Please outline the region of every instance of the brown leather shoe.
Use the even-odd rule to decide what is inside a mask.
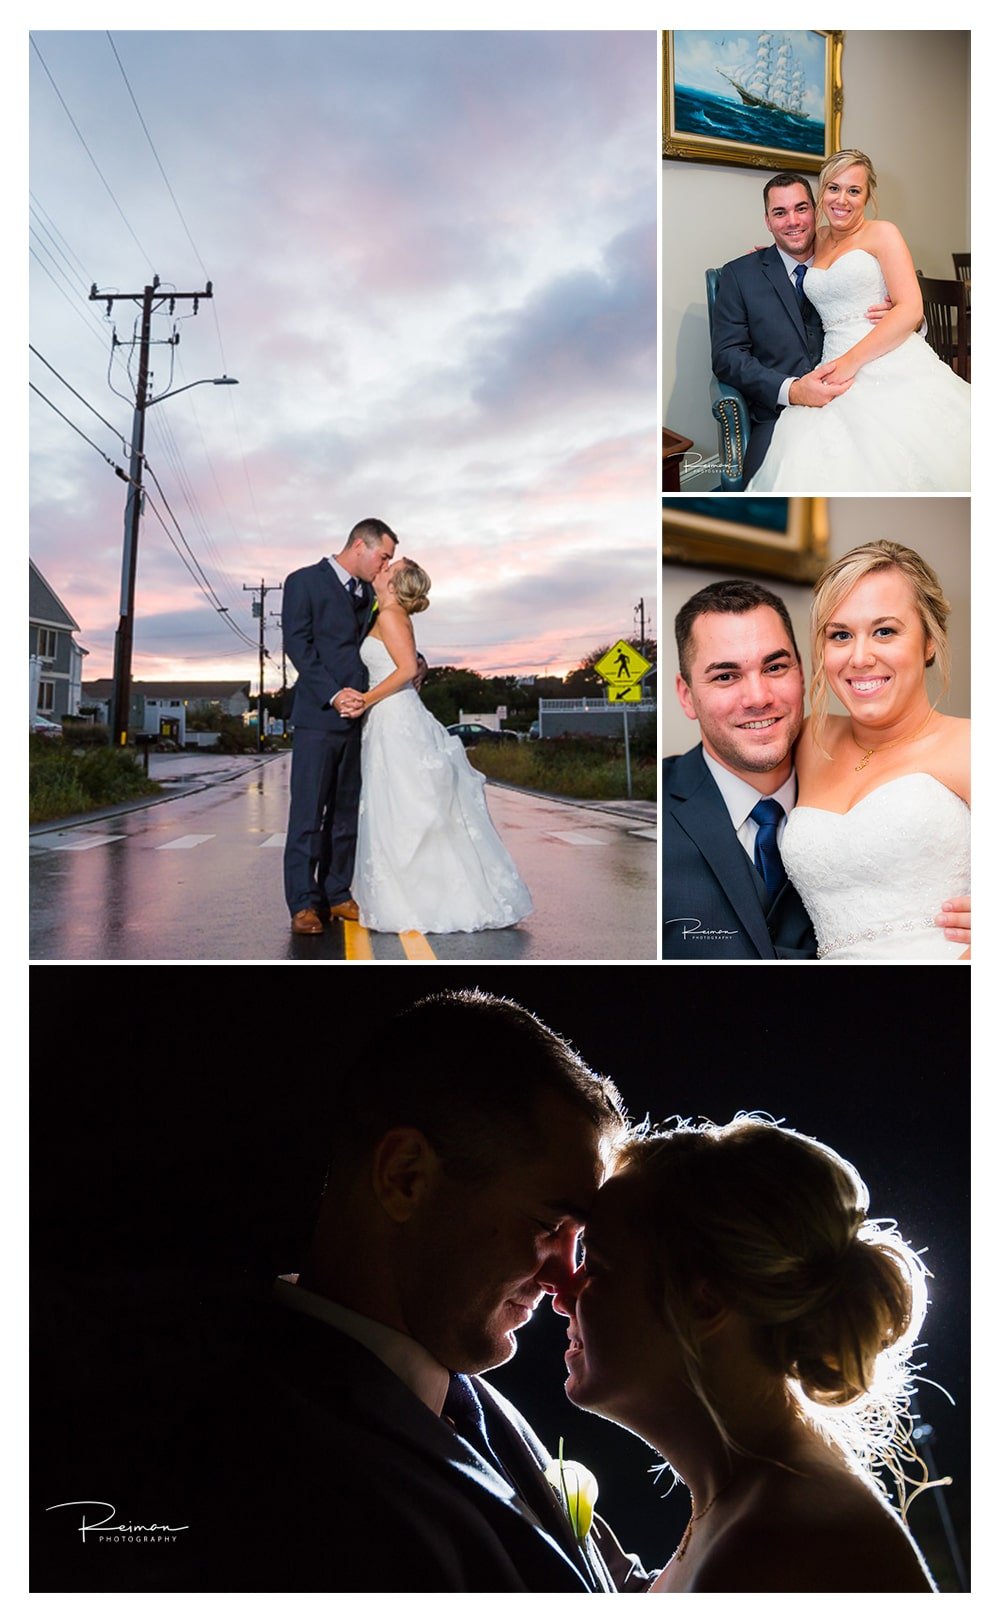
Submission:
[[[312,908],[303,908],[293,915],[291,921],[291,929],[293,933],[308,935],[323,934],[323,923],[318,913]]]
[[[354,900],[350,898],[344,902],[331,906],[329,910],[329,919],[334,920],[342,920],[359,921],[360,917],[358,905]]]

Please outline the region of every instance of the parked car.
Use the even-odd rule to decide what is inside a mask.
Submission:
[[[30,722],[30,733],[54,737],[62,737],[63,731],[61,724],[56,723],[47,718],[37,714]]]
[[[529,740],[538,740],[540,737],[540,720],[535,720],[530,725],[528,732],[528,736]]]
[[[519,735],[513,731],[491,729],[480,723],[465,722],[453,724],[446,729],[449,733],[458,737],[466,748],[479,743],[519,743]]]

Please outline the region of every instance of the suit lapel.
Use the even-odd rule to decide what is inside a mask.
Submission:
[[[485,1414],[490,1440],[499,1459],[517,1484],[520,1496],[542,1526],[557,1542],[588,1582],[588,1587],[604,1588],[613,1591],[615,1586],[599,1553],[590,1539],[583,1555],[559,1496],[543,1475],[544,1462],[532,1449],[524,1436],[508,1419],[489,1388],[476,1380],[476,1388]]]
[[[756,887],[757,875],[737,837],[723,800],[701,754],[701,747],[697,746],[685,759],[685,770],[676,774],[674,817],[695,845],[711,870],[726,898],[759,954],[766,958],[774,957],[774,947],[767,929],[764,910]]]
[[[760,257],[761,269],[791,319],[804,346],[807,346],[807,334],[802,309],[777,249],[773,247],[763,251]]]

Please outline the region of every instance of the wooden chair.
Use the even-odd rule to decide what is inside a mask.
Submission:
[[[971,365],[967,284],[962,281],[926,277],[917,274],[927,326],[927,339],[939,357],[967,382],[971,382]]]
[[[971,280],[971,252],[965,253],[953,253],[952,256],[956,279],[968,284]]]

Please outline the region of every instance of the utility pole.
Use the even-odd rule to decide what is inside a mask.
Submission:
[[[270,591],[280,591],[282,587],[275,585],[267,586],[262,578],[259,587],[243,585],[243,590],[260,594],[259,601],[255,596],[253,604],[253,616],[259,619],[259,679],[258,702],[258,754],[264,751],[264,725],[263,712],[264,682],[264,662],[266,651],[264,644],[265,606],[266,594]]]
[[[171,315],[178,300],[194,300],[194,314],[201,299],[213,297],[211,281],[200,292],[159,294],[160,278],[156,275],[141,293],[100,293],[92,283],[89,299],[106,301],[108,317],[115,302],[124,301],[141,304],[139,360],[133,421],[128,492],[125,511],[119,623],[115,640],[113,689],[110,722],[110,741],[115,748],[127,745],[129,719],[137,553],[142,500],[143,451],[146,408],[156,402],[149,399],[149,356],[153,308],[169,301]],[[163,342],[175,345],[179,334]],[[114,334],[113,347],[120,342]],[[236,380],[202,380],[235,382]]]
[[[634,613],[639,616],[639,642],[638,640],[639,651],[645,654],[645,614],[644,599],[640,598],[639,603],[635,606]]]

